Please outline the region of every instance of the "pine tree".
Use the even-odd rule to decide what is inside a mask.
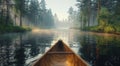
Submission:
[[[46,4],[45,0],[41,0],[40,5],[41,9],[45,11],[46,11]]]

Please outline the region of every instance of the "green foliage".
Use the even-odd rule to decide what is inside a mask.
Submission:
[[[28,14],[28,18],[33,22],[35,23],[39,18],[37,18],[39,13],[39,7],[40,9],[38,0],[33,0],[30,2]]]
[[[88,30],[100,32],[111,33],[119,33],[120,35],[120,6],[119,8],[120,4],[120,0],[109,0],[111,1],[103,0],[77,0],[78,4],[77,2],[77,5],[80,11],[79,10],[80,17],[79,15],[80,19],[80,22],[82,23],[80,23],[83,30]],[[87,26],[87,22],[89,25],[89,21],[92,21],[88,18],[99,20],[97,21],[95,21],[99,24],[95,26],[96,25],[89,26],[91,27]],[[96,15],[96,17],[91,18],[92,16],[90,17],[90,12],[91,14],[92,15]],[[94,23],[97,24],[94,22],[91,23],[94,24]]]
[[[102,7],[100,11],[99,18],[98,16],[99,25],[103,27],[103,29],[105,25],[106,26],[108,24],[110,13],[107,8],[103,7]]]
[[[25,8],[26,6],[25,2],[27,1],[25,0],[14,0],[16,4],[15,3],[15,7],[18,13],[19,12],[20,12],[25,14],[26,10]]]
[[[88,28],[90,29],[88,30],[95,31],[95,32],[98,31],[99,28],[97,27],[99,26],[93,26]]]
[[[120,32],[120,25],[117,25],[113,27],[116,29],[116,32]]]
[[[110,15],[110,13],[107,8],[103,7],[102,7],[100,11],[99,18],[100,19],[108,19]]]
[[[105,27],[104,30],[105,33],[114,33],[115,32],[115,28],[114,30],[113,26],[109,25]]]
[[[12,26],[7,26],[7,27],[4,25],[0,25],[0,33],[4,33],[15,32],[21,32],[30,31],[32,29],[28,28],[25,28],[17,26],[14,26],[10,25]]]
[[[100,32],[111,33],[115,33],[116,29],[116,27],[115,29],[112,25],[108,25],[103,27],[101,26],[95,26],[89,27],[89,29],[87,30],[98,32]]]
[[[99,25],[97,26],[89,27],[91,28],[87,30],[89,30],[99,32],[112,33],[118,32],[120,27],[116,25],[115,24],[110,22],[111,18],[112,20],[111,15],[107,8],[103,7],[102,7],[100,11],[99,17],[98,22],[99,20]]]
[[[107,9],[108,8],[102,7],[100,11],[99,17],[98,21],[99,20],[98,32],[99,31],[107,33],[113,33],[117,31],[118,31],[118,26],[116,29],[115,26],[117,26],[113,23],[111,23],[111,20],[114,19],[110,17],[113,15],[111,15],[109,10]],[[117,17],[116,16],[116,18],[117,18]],[[115,20],[114,21],[115,23]]]
[[[2,16],[0,16],[0,24],[6,25],[5,24],[6,17]]]

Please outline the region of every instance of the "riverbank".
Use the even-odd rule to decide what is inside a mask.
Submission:
[[[111,34],[120,35],[120,30],[117,26],[116,28],[118,29],[114,29],[110,27],[106,27],[102,29],[101,29],[97,26],[94,26],[90,27],[85,27],[84,29],[78,28],[73,28],[73,27],[69,29],[75,29],[79,30],[82,29],[80,30],[85,31],[97,33],[102,33]]]
[[[32,31],[30,30],[32,29],[23,27],[17,26],[8,26],[0,25],[0,33],[6,33],[17,32],[21,32]]]
[[[115,26],[117,27],[109,26],[107,26],[103,28],[102,28],[99,26],[93,26],[91,27],[86,27],[84,30],[95,32],[99,33],[103,33],[114,34],[120,35],[120,27]]]

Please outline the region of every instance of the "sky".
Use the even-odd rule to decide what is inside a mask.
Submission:
[[[68,13],[67,13],[69,8],[72,6],[76,11],[77,7],[75,6],[76,2],[76,0],[45,0],[46,2],[46,6],[49,10],[49,7],[52,11],[54,16],[55,12],[56,13],[59,19],[60,20],[67,19],[68,15]],[[42,0],[38,0],[40,1]]]

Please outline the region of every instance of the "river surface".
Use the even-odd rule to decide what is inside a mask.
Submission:
[[[23,33],[14,33],[4,34],[0,35],[0,66],[30,66],[33,62],[39,58],[53,45],[60,39],[62,39],[75,53],[79,55],[85,60],[92,66],[120,66],[120,37],[119,35],[105,34],[100,33],[84,32],[79,31],[81,30],[65,29],[39,29],[41,30],[36,29],[31,32]]]

